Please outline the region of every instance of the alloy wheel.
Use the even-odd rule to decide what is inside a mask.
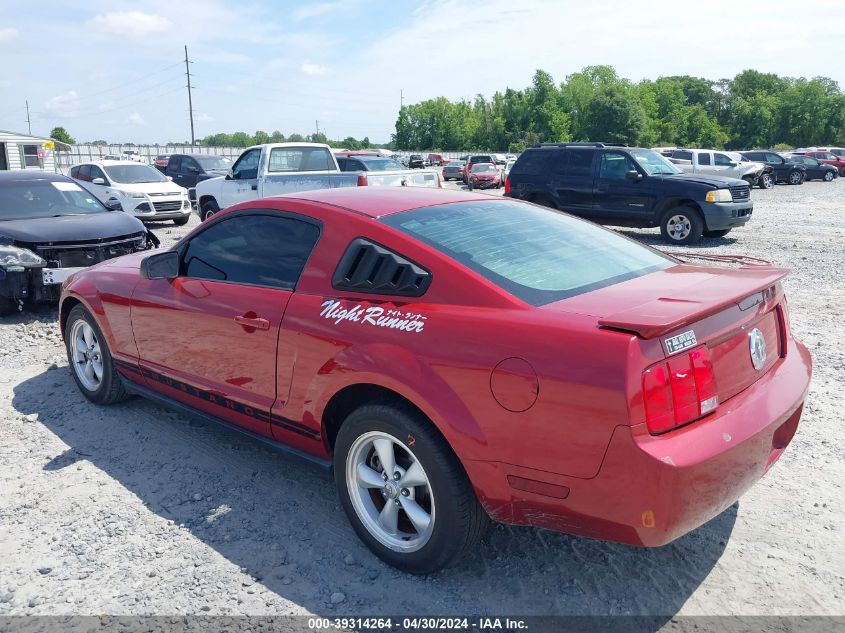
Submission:
[[[692,229],[691,220],[686,216],[677,214],[670,217],[667,223],[667,232],[671,239],[677,241],[681,241],[685,239],[689,236]]]
[[[400,553],[414,552],[425,546],[433,532],[435,520],[435,500],[429,479],[422,465],[409,447],[390,434],[380,431],[372,431],[358,437],[349,450],[346,462],[346,482],[353,508],[364,526],[371,535],[387,548]]]
[[[71,348],[73,367],[75,373],[81,384],[89,391],[95,391],[100,387],[103,377],[103,362],[99,341],[92,327],[84,320],[80,319],[74,323],[71,333]]]

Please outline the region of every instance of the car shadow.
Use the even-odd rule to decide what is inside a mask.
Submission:
[[[210,547],[274,593],[316,614],[378,615],[387,614],[656,615],[654,631],[680,610],[721,557],[736,520],[737,504],[693,532],[660,549],[642,549],[564,535],[538,529],[494,526],[476,553],[452,568],[423,578],[401,573],[381,563],[358,541],[340,507],[329,473],[313,465],[280,454],[261,443],[215,424],[184,416],[139,398],[107,408],[96,407],[81,396],[67,370],[43,372],[15,386],[12,405],[20,414],[38,414],[38,421],[69,447],[42,468],[59,490],[73,471],[67,468],[85,459],[140,499],[148,511],[185,527],[201,544]],[[338,607],[331,604],[331,594],[340,591],[347,597]],[[193,568],[171,573],[193,575]]]
[[[58,319],[58,308],[57,304],[40,303],[33,303],[28,301],[23,303],[23,308],[5,316],[0,317],[0,324],[9,325],[28,325],[36,322],[47,323],[55,323]]]

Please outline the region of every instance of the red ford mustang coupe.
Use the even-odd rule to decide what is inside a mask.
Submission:
[[[765,266],[735,268],[688,265],[589,222],[525,202],[454,191],[386,187],[316,191],[241,203],[197,227],[171,250],[114,258],[73,275],[65,284],[59,313],[74,379],[88,400],[106,405],[137,393],[224,423],[333,468],[340,500],[357,534],[379,557],[401,569],[422,574],[441,568],[475,547],[490,519],[643,546],[664,545],[721,513],[773,465],[796,432],[811,375],[810,353],[792,336],[781,281],[786,270]]]

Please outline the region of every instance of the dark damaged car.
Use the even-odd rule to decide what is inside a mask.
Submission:
[[[37,171],[0,172],[0,316],[19,309],[24,301],[57,302],[62,283],[75,272],[102,261],[118,256],[148,249],[156,245],[158,240],[139,220],[122,212],[109,210],[90,193],[65,176]]]

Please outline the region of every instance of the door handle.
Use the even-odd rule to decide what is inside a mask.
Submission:
[[[258,187],[257,188],[257,184],[252,184],[251,186],[251,190],[256,191]]]
[[[267,319],[260,318],[253,312],[247,312],[246,314],[234,317],[234,321],[243,327],[248,331],[251,331],[255,329],[264,330],[269,330],[270,324]]]

